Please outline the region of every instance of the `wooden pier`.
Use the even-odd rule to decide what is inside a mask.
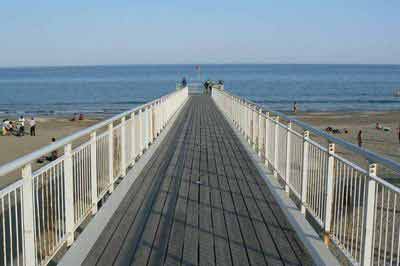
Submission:
[[[192,96],[183,108],[164,140],[138,177],[85,259],[82,265],[248,265],[312,265],[310,257],[287,221],[249,157],[230,126],[209,96]]]
[[[57,263],[62,266],[79,265],[332,265],[347,264],[362,265],[399,264],[400,232],[398,221],[400,189],[376,175],[378,165],[400,174],[400,164],[344,141],[282,113],[266,109],[248,100],[234,95],[220,88],[214,88],[203,96],[198,89],[194,95],[185,87],[87,128],[0,167],[0,177],[20,170],[22,178],[0,190],[0,237],[2,244],[0,251],[0,265],[42,266]],[[31,168],[35,161],[55,150],[63,150],[59,158],[37,169]],[[339,152],[343,149],[370,162],[366,169]],[[323,142],[316,141],[315,136],[322,138]]]

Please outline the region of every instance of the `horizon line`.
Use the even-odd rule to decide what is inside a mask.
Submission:
[[[400,66],[400,63],[301,63],[279,62],[272,63],[262,62],[245,62],[215,63],[206,63],[201,63],[125,63],[117,64],[119,63],[101,64],[76,64],[44,65],[26,65],[4,66],[0,66],[0,69],[7,69],[30,68],[52,68],[75,67],[100,67],[131,66],[194,66],[198,65],[202,66],[213,65],[271,65],[338,65],[349,66],[353,65],[368,66]]]

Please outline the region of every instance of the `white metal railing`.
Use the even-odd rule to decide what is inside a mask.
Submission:
[[[347,257],[350,263],[357,265],[400,265],[400,189],[384,180],[387,176],[377,177],[377,167],[388,169],[398,178],[400,173],[400,164],[392,160],[385,158],[328,134],[307,124],[281,113],[265,109],[248,100],[243,99],[223,90],[212,89],[212,97],[216,104],[228,119],[232,121],[269,167],[304,214],[314,220],[324,234],[324,239],[327,244],[332,243]],[[353,155],[345,157],[343,152],[334,152],[340,148]],[[367,162],[365,166],[361,166],[360,160],[355,158],[360,158]],[[320,141],[311,140],[310,132]]]
[[[22,179],[0,190],[0,265],[46,265],[63,245],[71,245],[74,240],[74,232],[88,216],[96,213],[98,204],[103,198],[107,192],[112,192],[117,179],[126,175],[127,168],[135,163],[164,128],[172,116],[184,103],[188,97],[188,88],[184,88],[85,129],[52,144],[0,167],[0,177],[20,171]],[[34,171],[37,159],[57,150],[62,152],[60,157]]]

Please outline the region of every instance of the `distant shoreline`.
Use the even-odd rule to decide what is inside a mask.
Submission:
[[[315,115],[328,115],[332,114],[337,115],[344,114],[342,115],[357,114],[369,114],[376,115],[374,114],[396,113],[400,113],[400,107],[399,109],[387,110],[365,110],[356,111],[358,110],[333,111],[335,110],[329,111],[320,111],[316,110],[308,111],[299,111],[295,113],[285,110],[286,111],[276,110],[271,110],[271,112],[275,111],[283,113],[289,116],[298,116],[310,114]],[[29,117],[33,116],[37,118],[64,118],[62,119],[72,118],[73,113],[64,113],[58,112],[55,114],[41,114],[29,113],[25,114],[21,113],[4,113],[0,112],[0,119],[8,118],[11,119],[20,117],[21,115],[25,117]],[[86,118],[101,119],[105,119],[119,114],[120,113],[125,112],[123,111],[119,112],[107,113],[83,113]],[[81,114],[78,111],[77,114]]]
[[[26,65],[4,66],[0,66],[0,69],[21,69],[32,68],[30,69],[39,68],[68,68],[91,67],[133,67],[137,66],[139,67],[143,67],[150,66],[148,67],[157,66],[194,66],[198,65],[203,66],[222,66],[226,65],[231,66],[237,66],[266,65],[304,65],[309,65],[313,66],[318,65],[324,66],[328,65],[341,66],[400,66],[400,63],[376,63],[372,64],[368,63],[308,63],[304,62],[300,63],[280,62],[245,62],[241,63],[237,62],[215,63],[210,63],[204,62],[202,63],[149,63],[127,64],[81,64],[73,65],[75,64],[57,65]]]

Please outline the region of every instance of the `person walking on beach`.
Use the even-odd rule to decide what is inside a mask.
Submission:
[[[19,116],[21,117],[18,119],[19,127],[20,125],[19,130],[19,131],[22,136],[24,136],[25,130],[25,118],[23,116]]]
[[[31,117],[30,121],[29,119],[30,132],[30,136],[36,136],[36,122],[34,118],[35,117]]]
[[[294,101],[293,106],[293,113],[296,113],[297,111],[297,103],[298,102]]]
[[[400,145],[400,127],[399,125],[398,132],[398,139]]]
[[[361,147],[362,147],[362,130],[359,130],[357,137],[358,142],[358,146]]]

